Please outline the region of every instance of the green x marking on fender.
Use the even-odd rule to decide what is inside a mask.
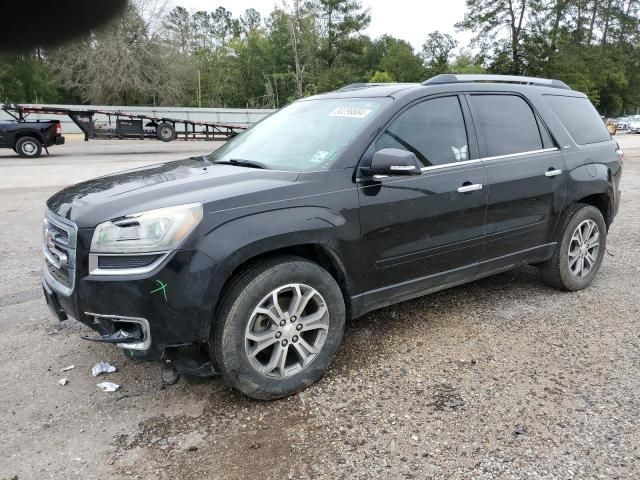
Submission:
[[[155,280],[155,282],[160,286],[150,292],[151,294],[160,291],[162,291],[165,301],[168,301],[167,297],[167,293],[166,289],[168,284],[164,283],[163,282],[159,280]]]

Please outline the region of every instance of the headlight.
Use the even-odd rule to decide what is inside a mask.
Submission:
[[[203,209],[201,204],[190,204],[158,209],[130,215],[113,221],[103,222],[96,227],[91,244],[91,253],[143,253],[168,251],[174,249],[191,233],[201,220],[203,216]]]

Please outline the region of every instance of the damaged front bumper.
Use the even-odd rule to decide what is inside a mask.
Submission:
[[[99,336],[89,340],[113,343],[126,352],[129,357],[148,360],[156,360],[169,356],[180,358],[179,351],[185,351],[192,355],[194,350],[205,351],[215,307],[219,293],[226,279],[226,273],[206,255],[198,251],[180,250],[173,253],[157,269],[144,275],[92,275],[89,271],[88,258],[78,249],[74,288],[67,296],[56,287],[55,283],[46,273],[43,280],[43,289],[47,304],[55,317],[61,321],[71,317],[98,332]],[[83,244],[81,231],[78,245]]]

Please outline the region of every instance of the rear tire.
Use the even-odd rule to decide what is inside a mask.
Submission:
[[[272,259],[252,266],[237,277],[225,294],[213,326],[210,341],[211,355],[225,381],[244,394],[256,399],[269,400],[294,394],[318,380],[334,358],[342,339],[345,320],[345,304],[340,288],[328,272],[316,264],[298,257],[287,256]]]
[[[160,124],[156,128],[156,135],[158,139],[164,142],[170,142],[176,138],[175,127],[171,123],[165,122]]]
[[[555,288],[572,291],[580,290],[588,286],[593,280],[601,265],[606,247],[606,224],[600,211],[591,205],[577,204],[567,214],[562,230],[562,236],[551,259],[539,265],[539,269],[544,282]]]
[[[20,156],[24,158],[36,158],[40,156],[42,150],[42,146],[41,142],[37,139],[29,136],[25,136],[20,138],[16,143],[15,148],[16,153]]]

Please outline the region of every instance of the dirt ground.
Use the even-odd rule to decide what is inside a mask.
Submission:
[[[155,479],[198,478],[223,479],[340,478],[615,479],[640,477],[640,136],[617,137],[626,152],[621,211],[610,232],[604,264],[592,287],[577,293],[558,292],[543,285],[531,266],[374,312],[348,324],[343,347],[326,377],[299,395],[267,403],[250,400],[228,389],[219,379],[189,380],[162,389],[158,364],[132,362],[113,347],[89,343],[79,338],[90,330],[72,321],[59,323],[50,316],[40,293],[40,233],[43,201],[63,185],[101,174],[147,163],[200,154],[214,147],[203,142],[70,142],[40,160],[21,160],[8,150],[0,150],[0,200],[2,271],[0,298],[0,479]],[[89,369],[101,359],[115,364],[119,371],[95,379]],[[116,393],[103,393],[95,385],[104,379],[122,385]],[[64,387],[57,383],[64,376],[70,380]]]

